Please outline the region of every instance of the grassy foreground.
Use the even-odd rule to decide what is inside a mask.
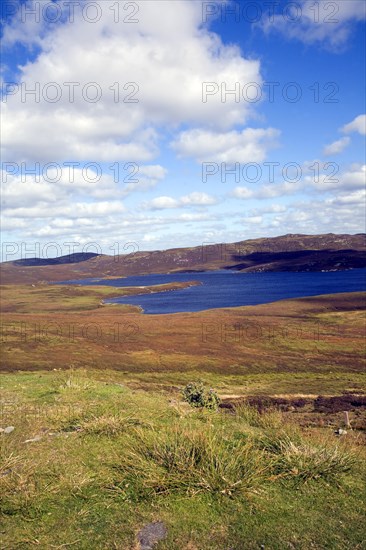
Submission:
[[[301,429],[275,411],[261,414],[243,405],[232,411],[211,412],[194,409],[182,401],[178,392],[133,390],[122,382],[121,374],[113,371],[68,370],[49,372],[3,374],[3,405],[1,427],[14,426],[14,432],[0,434],[2,455],[0,475],[2,549],[40,548],[111,549],[129,550],[138,549],[137,535],[143,526],[154,521],[164,522],[168,535],[153,548],[177,550],[311,549],[365,549],[366,528],[363,520],[366,501],[366,452],[356,431],[338,438],[330,428]]]
[[[366,505],[365,394],[365,293],[350,293],[290,300],[256,306],[157,316],[144,315],[133,305],[102,305],[107,297],[182,288],[173,284],[156,287],[126,288],[35,285],[7,285],[2,287],[1,429],[15,427],[0,434],[1,549],[52,548],[140,550],[140,530],[154,522],[162,522],[166,536],[155,546],[154,550],[341,549],[363,549],[366,536],[363,513]],[[186,383],[199,379],[217,390],[226,407],[214,412],[194,409],[182,401],[181,390]],[[285,403],[284,413],[272,410],[260,414],[242,403],[244,398],[253,402]],[[339,438],[333,431],[342,426],[345,410],[349,410],[353,429]]]

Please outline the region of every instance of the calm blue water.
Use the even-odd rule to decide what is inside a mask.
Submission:
[[[344,292],[362,291],[366,290],[366,269],[356,269],[348,271],[332,272],[310,272],[290,273],[286,272],[254,273],[229,272],[225,270],[212,272],[144,275],[111,280],[95,279],[72,281],[68,281],[62,284],[73,283],[91,285],[106,285],[114,287],[141,286],[147,286],[178,281],[201,281],[201,285],[182,290],[106,300],[107,303],[126,303],[140,306],[147,314],[161,314],[198,311],[215,308],[234,307],[267,303],[283,299]]]

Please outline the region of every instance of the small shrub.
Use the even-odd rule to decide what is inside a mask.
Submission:
[[[216,392],[212,389],[206,388],[202,382],[193,382],[188,384],[187,384],[183,391],[183,397],[191,406],[196,407],[205,408],[211,410],[217,410],[220,400]]]

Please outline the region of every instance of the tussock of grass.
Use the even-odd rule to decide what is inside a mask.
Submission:
[[[337,444],[331,444],[328,442],[310,443],[299,436],[294,438],[283,432],[277,435],[275,434],[266,435],[262,438],[261,443],[263,448],[267,450],[273,461],[273,469],[274,473],[282,477],[291,479],[298,482],[306,482],[314,480],[321,480],[331,483],[339,484],[341,480],[342,475],[351,471],[357,463],[357,459],[355,455],[343,449]]]
[[[58,410],[54,413],[50,412],[49,418],[53,425],[56,430],[60,430],[66,432],[71,432],[76,431],[81,429],[82,424],[87,424],[93,417],[94,413],[83,408],[80,408],[80,410],[75,410],[69,411],[69,414],[65,414],[64,418],[60,415]]]
[[[87,375],[86,371],[81,371],[78,373],[71,369],[66,376],[62,376],[60,381],[59,390],[74,390],[83,391],[88,390],[96,386],[95,385],[94,381],[90,379]]]
[[[100,416],[95,416],[89,420],[80,423],[80,428],[87,434],[99,435],[114,436],[121,434],[133,426],[141,425],[142,423],[138,418],[131,416],[124,416],[120,414],[111,415],[109,414],[104,414]]]
[[[97,402],[94,406],[89,408],[80,406],[69,409],[65,408],[63,417],[58,407],[53,413],[52,408],[48,416],[48,420],[52,423],[53,429],[65,432],[83,432],[84,434],[97,435],[115,436],[125,432],[135,426],[143,426],[150,427],[150,422],[140,420],[136,415],[118,411],[115,408],[107,409]]]
[[[70,465],[66,457],[64,457],[64,463],[61,465],[54,462],[56,461],[50,461],[43,473],[41,483],[47,487],[48,493],[56,495],[68,493],[73,495],[80,494],[84,488],[90,486],[93,482],[95,475],[86,469],[84,464],[76,464]]]
[[[12,453],[11,453],[6,456],[3,456],[0,463],[0,478],[2,478],[8,475],[9,475],[20,462],[22,457],[18,456],[17,456]]]
[[[37,468],[35,461],[30,460],[21,455],[15,455],[11,452],[7,454],[3,449],[0,465],[0,512],[7,514],[14,514],[22,511],[26,509],[36,494],[37,488],[35,473]]]
[[[245,403],[241,403],[235,407],[235,413],[237,420],[241,421],[247,424],[252,427],[267,429],[277,429],[281,427],[284,422],[284,418],[280,411],[276,409],[269,409],[264,413],[259,412],[257,408],[249,406]]]
[[[206,492],[231,496],[256,489],[264,480],[268,467],[263,460],[264,456],[262,451],[256,448],[247,440],[235,441],[224,437],[224,433],[203,427],[199,429],[187,427],[173,426],[160,433],[140,431],[137,438],[130,444],[127,454],[127,460],[121,468],[126,475],[140,481],[144,487],[156,493],[168,493],[176,491],[190,493]]]

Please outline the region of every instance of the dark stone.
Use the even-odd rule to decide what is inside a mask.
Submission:
[[[141,529],[137,537],[140,544],[140,550],[151,550],[156,543],[165,538],[167,534],[167,530],[163,522],[154,522],[149,524],[148,524]]]

